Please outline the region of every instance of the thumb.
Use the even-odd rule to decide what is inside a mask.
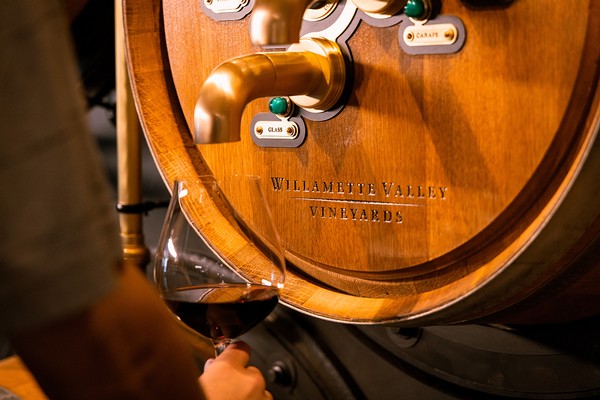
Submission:
[[[207,359],[204,365],[204,370],[206,370],[212,365],[215,360],[214,358],[211,358]]]

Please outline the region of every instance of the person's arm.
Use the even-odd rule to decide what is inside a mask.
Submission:
[[[135,266],[124,266],[117,289],[107,297],[83,312],[53,323],[19,334],[12,338],[16,350],[50,398],[65,399],[127,399],[162,400],[166,399],[251,400],[269,400],[273,398],[265,389],[265,381],[259,370],[254,367],[247,367],[250,356],[250,348],[242,343],[233,344],[211,363],[199,380],[205,393],[203,397],[198,382],[199,371],[183,333],[174,321],[153,289]]]
[[[197,380],[199,371],[190,351],[177,326],[144,276],[133,266],[125,266],[122,271],[117,289],[98,303],[78,314],[19,334],[12,339],[16,351],[34,375],[42,388],[50,398],[65,399],[203,399]]]

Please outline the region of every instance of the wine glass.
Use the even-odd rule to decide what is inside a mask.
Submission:
[[[217,356],[236,338],[246,332],[266,318],[278,303],[279,293],[283,287],[285,272],[285,263],[280,241],[258,177],[252,176],[232,176],[218,180],[210,175],[193,182],[176,180],[158,244],[154,265],[154,279],[161,296],[171,311],[185,327],[211,339]],[[224,196],[223,187],[227,187],[229,196]]]

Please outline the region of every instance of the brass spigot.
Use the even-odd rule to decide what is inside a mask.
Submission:
[[[299,42],[301,27],[305,10],[315,0],[256,0],[250,19],[249,26],[251,41],[255,44],[263,46],[270,45],[286,45]]]
[[[287,51],[260,53],[238,57],[226,61],[213,70],[202,86],[194,111],[194,128],[195,142],[199,144],[229,142],[240,140],[240,128],[243,111],[248,103],[256,98],[278,96],[289,96],[294,103],[301,107],[313,112],[325,111],[333,107],[339,100],[345,84],[346,72],[343,54],[336,43],[326,39],[313,37],[301,39],[299,43],[291,45]]]
[[[399,11],[406,5],[407,1],[405,0],[352,0],[357,7],[358,8],[366,13],[382,15],[394,15]]]

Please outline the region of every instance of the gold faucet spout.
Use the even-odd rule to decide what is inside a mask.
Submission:
[[[249,102],[260,97],[281,96],[297,96],[295,103],[316,110],[326,110],[332,107],[340,98],[345,81],[345,67],[342,54],[336,43],[320,38],[302,39],[301,43],[291,46],[288,51],[261,53],[234,58],[223,63],[214,69],[202,86],[194,110],[194,135],[196,144],[218,143],[236,141],[240,140],[240,128],[243,111]]]
[[[393,15],[400,11],[406,5],[407,1],[405,0],[352,0],[358,8],[367,13],[377,14],[382,15]]]
[[[250,35],[251,41],[255,44],[264,46],[267,45],[286,45],[299,42],[300,32],[305,10],[314,0],[256,0],[249,23]]]

